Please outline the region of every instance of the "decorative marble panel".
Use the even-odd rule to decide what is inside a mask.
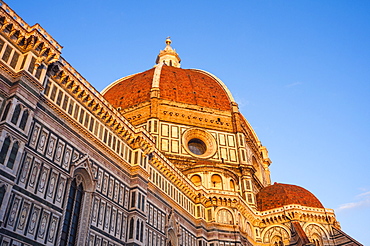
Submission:
[[[47,189],[46,196],[46,200],[50,202],[53,202],[53,200],[55,192],[57,186],[58,178],[58,171],[57,173],[54,169],[51,173]]]
[[[113,206],[112,208],[112,212],[111,216],[110,229],[109,233],[114,236],[115,234],[116,225],[116,221],[117,209],[116,210]]]
[[[109,176],[108,173],[104,173],[103,185],[102,189],[102,193],[105,195],[107,195],[108,189]]]
[[[106,206],[105,216],[104,225],[104,231],[105,231],[109,233],[109,229],[111,217],[111,206],[112,205],[108,204]]]
[[[80,153],[75,149],[73,149],[72,160],[72,162],[74,162],[78,160],[79,159],[81,158],[79,157],[82,157]]]
[[[34,149],[36,148],[36,146],[39,135],[41,127],[40,125],[36,123],[33,129],[31,137],[29,142],[29,146]]]
[[[179,141],[177,140],[172,140],[171,143],[171,149],[173,153],[178,153],[179,151]]]
[[[57,145],[55,154],[54,158],[54,162],[59,165],[61,165],[62,161],[63,152],[65,147],[65,142],[63,140],[59,139]]]
[[[105,212],[105,205],[106,205],[105,201],[101,201],[99,212],[98,223],[98,227],[99,229],[103,229],[104,218]]]
[[[41,242],[44,241],[44,240],[46,236],[48,224],[49,223],[50,213],[49,211],[44,210],[42,213],[39,223],[38,228],[37,237],[37,241]]]
[[[124,206],[127,210],[128,209],[128,205],[129,195],[129,190],[126,186],[125,188],[125,193],[124,202]]]
[[[49,175],[49,170],[51,169],[47,166],[45,164],[42,168],[40,173],[38,186],[37,190],[37,194],[42,193],[40,194],[44,194],[46,189],[47,184]]]
[[[59,206],[61,206],[63,201],[63,197],[65,192],[67,179],[64,175],[60,175],[56,191],[55,200],[55,204]]]
[[[219,134],[219,144],[223,146],[226,146],[226,139],[224,134]]]
[[[235,161],[233,162],[237,161],[236,150],[235,149],[231,149],[229,150],[230,156],[230,161]]]
[[[49,135],[49,131],[45,130],[47,129],[42,129],[39,139],[37,147],[37,151],[42,154],[44,154],[46,148],[47,140]]]
[[[162,124],[161,134],[162,133],[161,135],[165,137],[168,137],[169,135],[169,125],[165,124]]]
[[[33,156],[29,155],[31,154],[26,153],[26,157],[25,155],[23,166],[21,170],[22,170],[19,177],[19,186],[23,188],[25,188],[27,182],[31,167],[32,167]]]
[[[52,160],[53,158],[54,152],[56,147],[57,141],[57,139],[55,135],[51,134],[50,133],[50,137],[47,145],[46,152],[46,154],[45,154],[48,159]]]
[[[103,170],[101,169],[98,170],[97,184],[96,189],[101,192],[102,188],[101,190],[102,186]]]
[[[178,126],[171,126],[171,137],[174,138],[178,139],[179,137],[179,133]]]
[[[34,159],[33,165],[31,171],[28,183],[28,188],[30,191],[34,191],[36,188],[36,186],[39,174],[41,167],[41,163],[38,159]]]
[[[123,206],[124,198],[124,192],[125,188],[123,184],[121,184],[119,188],[119,194],[118,203],[122,206]]]
[[[108,196],[111,200],[113,198],[114,184],[114,178],[111,176],[109,180]]]
[[[94,243],[95,239],[95,235],[91,233],[89,237],[88,246],[94,246],[95,244]]]
[[[118,180],[116,180],[114,184],[114,191],[113,200],[116,202],[118,202],[119,192],[119,185],[120,187]]]
[[[116,232],[115,236],[120,239],[121,233],[122,216],[122,212],[118,210],[117,215],[117,219]]]
[[[16,230],[19,233],[23,233],[25,229],[26,225],[30,210],[31,206],[31,203],[27,201],[24,201],[21,210],[20,208],[20,213],[18,219]]]
[[[228,156],[227,149],[225,148],[220,148],[221,158],[223,158],[225,161],[228,160]]]
[[[47,243],[54,245],[55,239],[55,237],[57,233],[58,228],[57,228],[59,220],[59,217],[53,215],[51,220],[49,229],[48,230]]]
[[[227,137],[228,141],[228,145],[231,147],[235,147],[235,143],[234,136],[232,135],[228,135]]]
[[[169,140],[164,138],[161,138],[161,150],[164,151],[169,151]]]
[[[127,223],[126,225],[127,221],[127,216],[125,215],[123,215],[122,222],[122,227],[121,231],[122,233],[121,239],[124,240],[126,239],[126,229],[127,225],[126,227]]]
[[[32,235],[34,236],[36,231],[37,225],[39,219],[41,208],[39,206],[35,205],[34,206],[32,210],[28,227],[27,231],[27,235]]]
[[[97,225],[98,217],[98,212],[100,200],[99,198],[95,197],[94,199],[92,213],[92,219],[91,217],[92,224],[96,226]]]
[[[72,152],[73,150],[71,146],[67,145],[67,146],[65,150],[64,157],[63,155],[62,167],[67,170],[69,170],[70,162],[71,162]],[[62,141],[61,144],[62,146]]]

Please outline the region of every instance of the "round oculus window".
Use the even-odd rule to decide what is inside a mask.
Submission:
[[[206,152],[207,148],[206,144],[201,140],[196,138],[192,138],[188,143],[188,147],[191,152],[196,155],[202,155]]]
[[[215,153],[217,149],[217,145],[214,137],[208,132],[202,129],[196,128],[190,128],[183,133],[182,140],[184,149],[191,155],[195,157],[202,158],[208,158],[212,157]]]

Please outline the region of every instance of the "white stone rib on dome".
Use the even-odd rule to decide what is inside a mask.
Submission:
[[[101,91],[101,95],[103,95],[108,91],[114,86],[120,82],[124,80],[128,79],[140,73],[136,73],[125,77],[123,77],[119,79],[118,79],[110,84]]]
[[[231,102],[236,103],[231,93],[225,84],[216,76],[209,72],[199,69],[188,69],[190,70],[197,71],[205,74],[215,79],[220,85],[224,90],[228,96]]]

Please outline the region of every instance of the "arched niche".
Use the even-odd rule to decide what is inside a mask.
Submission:
[[[228,209],[224,208],[221,209],[217,211],[216,220],[218,223],[234,225],[235,222],[233,214]]]
[[[222,178],[219,174],[213,174],[211,177],[211,188],[216,189],[223,189]]]
[[[202,179],[200,175],[196,174],[192,176],[191,175],[191,180],[194,184],[194,185],[198,186],[202,185]]]

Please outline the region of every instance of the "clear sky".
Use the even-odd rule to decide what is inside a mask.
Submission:
[[[149,69],[153,66],[159,50],[165,47],[165,37],[171,36],[173,46],[182,58],[182,68],[199,68],[215,74],[229,87],[239,105],[240,110],[251,124],[262,142],[268,149],[272,162],[271,169],[272,181],[299,185],[309,190],[319,198],[325,207],[334,209],[344,231],[365,245],[370,245],[370,62],[370,1],[343,1],[339,0],[315,1],[258,1],[254,0],[232,1],[132,1],[116,0],[104,1],[82,0],[48,1],[44,0],[32,1],[9,0],[5,2],[30,25],[38,23],[63,46],[63,57],[99,91],[118,78]]]

